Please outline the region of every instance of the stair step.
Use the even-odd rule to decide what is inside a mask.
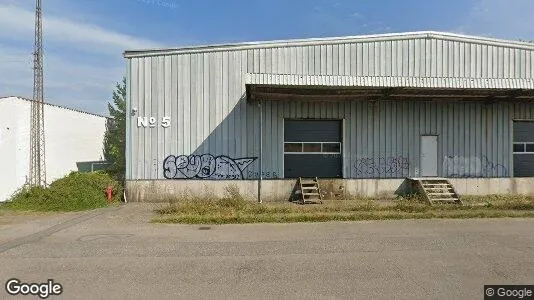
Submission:
[[[302,187],[302,190],[318,190],[318,187],[314,186],[315,187]]]
[[[457,198],[436,198],[434,199],[429,199],[433,202],[456,202],[460,200]]]
[[[303,196],[320,196],[320,194],[318,193],[303,193]]]
[[[425,190],[449,190],[453,188],[451,187],[441,187],[437,188],[425,188]]]
[[[450,195],[452,196],[456,194],[454,193],[446,192],[448,193],[428,193],[429,196],[441,196]]]
[[[448,184],[423,184],[423,187],[440,186],[449,187],[452,185]]]

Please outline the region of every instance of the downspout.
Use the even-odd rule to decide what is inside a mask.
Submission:
[[[262,163],[263,145],[262,147],[263,141],[262,133],[263,127],[263,119],[262,104],[262,100],[258,101],[260,115],[259,130],[260,130],[259,135],[260,142],[259,161],[259,171],[258,192],[258,203],[262,203],[261,193],[262,177],[263,172]]]

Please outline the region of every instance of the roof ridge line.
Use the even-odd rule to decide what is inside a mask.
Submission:
[[[300,39],[272,40],[273,41],[259,41],[232,43],[213,44],[167,48],[152,49],[126,50],[122,55],[127,58],[159,55],[197,53],[201,52],[234,50],[262,48],[273,48],[314,45],[323,43],[334,44],[363,41],[399,40],[413,38],[431,38],[469,42],[477,42],[491,45],[515,48],[522,48],[530,50],[534,50],[534,43],[470,35],[449,32],[431,31],[415,31],[413,32],[383,33],[383,34],[362,35],[331,37]]]
[[[60,105],[44,102],[45,105],[49,105],[50,106],[59,108],[63,109],[77,112],[95,116],[106,118],[111,118],[106,116],[81,110]],[[29,102],[33,102],[34,100],[24,97],[20,96],[7,96],[3,97],[0,97],[0,102],[2,99],[15,98]]]

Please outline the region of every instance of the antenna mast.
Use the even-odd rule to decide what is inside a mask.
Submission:
[[[41,186],[46,186],[45,146],[44,123],[43,68],[42,30],[42,21],[41,0],[36,0],[35,31],[34,62],[34,75],[33,98],[31,105],[30,141],[30,159],[29,182],[30,187]]]

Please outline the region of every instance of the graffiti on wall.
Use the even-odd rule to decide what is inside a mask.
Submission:
[[[164,177],[167,179],[207,179],[230,180],[235,180],[244,179],[243,172],[249,165],[257,159],[256,157],[234,159],[224,155],[218,156],[214,156],[210,154],[205,154],[203,155],[184,155],[176,156],[170,155],[164,160],[163,167]]]
[[[391,175],[402,176],[403,174],[408,172],[410,165],[408,157],[398,156],[392,156],[390,157],[382,157],[376,158],[366,157],[357,159],[354,165],[354,169],[358,177],[369,177],[383,175]]]
[[[443,162],[443,169],[446,173],[448,177],[466,178],[477,177],[487,177],[508,176],[508,171],[506,167],[501,164],[496,163],[490,160],[485,156],[479,157],[445,156]]]
[[[274,171],[263,171],[262,174],[262,178],[265,179],[276,179],[280,178],[278,172]],[[247,176],[248,174],[248,178],[259,178],[260,173],[257,171],[248,171]]]

